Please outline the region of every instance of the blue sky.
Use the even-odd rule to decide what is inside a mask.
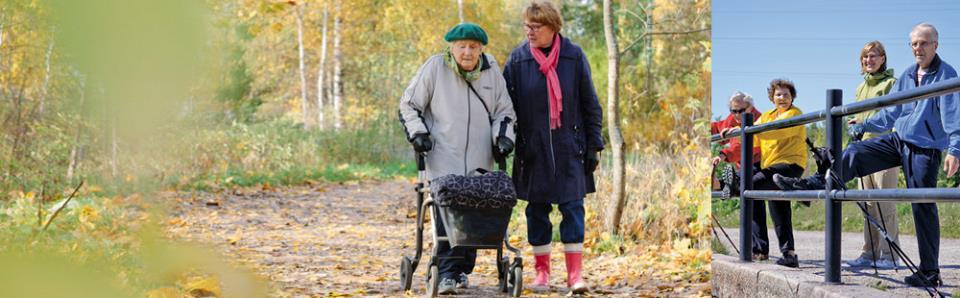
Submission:
[[[766,94],[766,86],[773,78],[788,78],[796,84],[798,93],[795,103],[804,113],[824,109],[826,89],[843,89],[844,104],[853,102],[856,86],[863,80],[859,70],[859,52],[863,45],[872,40],[881,40],[887,51],[887,66],[895,70],[897,78],[905,68],[914,62],[908,43],[910,28],[921,22],[932,23],[939,31],[938,54],[949,64],[960,68],[960,1],[758,1],[714,0],[712,10],[713,17],[712,34],[712,110],[714,119],[728,114],[727,100],[737,89],[751,94],[759,110],[764,111],[774,108]]]

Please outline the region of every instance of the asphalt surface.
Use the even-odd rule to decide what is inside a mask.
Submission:
[[[903,282],[904,278],[912,274],[900,261],[900,268],[896,270],[892,269],[874,271],[872,267],[858,268],[847,267],[844,263],[841,272],[841,282],[864,285],[890,292],[897,295],[922,297],[929,296],[922,288],[910,287]],[[823,231],[795,231],[796,249],[800,263],[800,269],[808,273],[823,277],[825,270],[825,236]],[[941,238],[940,245],[940,264],[941,276],[945,284],[938,289],[945,297],[955,297],[954,293],[960,294],[960,239],[953,239]],[[864,242],[862,233],[842,233],[841,240],[841,257],[843,262],[859,257],[861,248]],[[919,258],[916,237],[912,235],[906,235],[900,234],[900,247],[915,264],[919,264]],[[781,256],[776,235],[772,229],[768,231],[771,244],[770,259],[762,262],[775,263]],[[727,249],[729,255],[737,255],[728,240],[718,228],[719,239]],[[739,229],[727,228],[726,231],[733,243],[739,247]]]

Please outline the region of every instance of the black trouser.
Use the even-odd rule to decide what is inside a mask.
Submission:
[[[795,241],[793,233],[792,220],[792,213],[790,201],[770,201],[769,206],[771,217],[774,224],[774,230],[778,238],[780,246],[780,251],[784,254],[795,249]],[[772,179],[773,174],[779,174],[785,176],[798,178],[802,176],[804,169],[796,164],[775,164],[754,173],[752,181],[754,190],[780,190],[774,183]],[[766,218],[765,201],[761,200],[754,200],[752,230],[753,228],[753,253],[769,254],[769,241],[766,223]]]
[[[876,137],[862,141],[849,144],[843,152],[840,167],[840,174],[844,182],[896,166],[901,166],[906,180],[907,188],[930,188],[937,187],[937,177],[940,166],[942,151],[937,149],[922,148],[903,141],[896,133]],[[936,203],[913,203],[912,207],[919,250],[920,260],[920,269],[925,271],[938,270],[940,230],[938,214],[938,209]]]
[[[476,249],[472,249],[460,247],[451,249],[449,242],[445,241],[440,241],[436,244],[438,249],[437,257],[439,258],[439,272],[441,280],[445,278],[457,279],[461,273],[470,274],[475,266],[476,260]],[[434,225],[438,236],[443,237],[447,236],[442,219],[437,212],[434,212]]]

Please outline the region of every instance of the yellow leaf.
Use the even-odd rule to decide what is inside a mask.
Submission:
[[[237,230],[234,234],[230,236],[226,239],[229,244],[231,245],[235,245],[239,242],[242,237],[242,232],[241,230]]]
[[[608,277],[603,281],[603,285],[606,286],[610,287],[615,285],[619,282],[620,278],[620,276],[618,275],[612,275]]]
[[[85,226],[91,229],[96,228],[94,222],[99,219],[98,212],[93,208],[88,205],[85,205],[80,209],[78,218],[79,222]]]

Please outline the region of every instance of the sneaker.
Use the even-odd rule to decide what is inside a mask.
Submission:
[[[456,294],[457,281],[451,278],[443,278],[439,284],[438,290],[438,294],[447,295]]]
[[[721,174],[719,179],[724,199],[728,199],[731,197],[739,196],[739,177],[732,165],[728,165],[721,170]]]
[[[911,275],[905,278],[904,281],[909,285],[914,287],[918,287],[941,286],[943,283],[941,277],[940,279],[939,270],[931,270],[923,272],[926,278],[920,276],[919,272]]]
[[[758,253],[754,253],[752,258],[753,258],[754,261],[764,261],[769,259],[769,255],[768,254]]]
[[[845,263],[851,267],[869,267],[873,266],[875,260],[861,256],[853,260],[849,260],[845,262]],[[878,262],[881,260],[877,260]]]
[[[856,259],[852,260],[846,261],[846,264],[851,267],[867,267],[871,268],[875,267],[878,269],[895,269],[898,265],[892,260],[884,258],[877,259],[875,263],[873,259],[861,256]]]
[[[782,190],[788,191],[791,190],[816,190],[825,188],[825,178],[823,175],[817,174],[812,175],[806,178],[796,178],[783,176],[779,174],[773,174],[773,182]]]
[[[784,267],[798,268],[799,266],[798,258],[797,256],[794,252],[790,251],[790,252],[785,253],[782,258],[778,259],[776,262],[777,265],[786,266]]]
[[[464,273],[460,273],[459,277],[457,279],[456,284],[456,288],[460,288],[464,289],[469,287],[469,284],[468,275]]]
[[[878,269],[894,269],[898,267],[897,263],[895,261],[887,259],[879,259],[881,260],[877,260],[876,267]]]

